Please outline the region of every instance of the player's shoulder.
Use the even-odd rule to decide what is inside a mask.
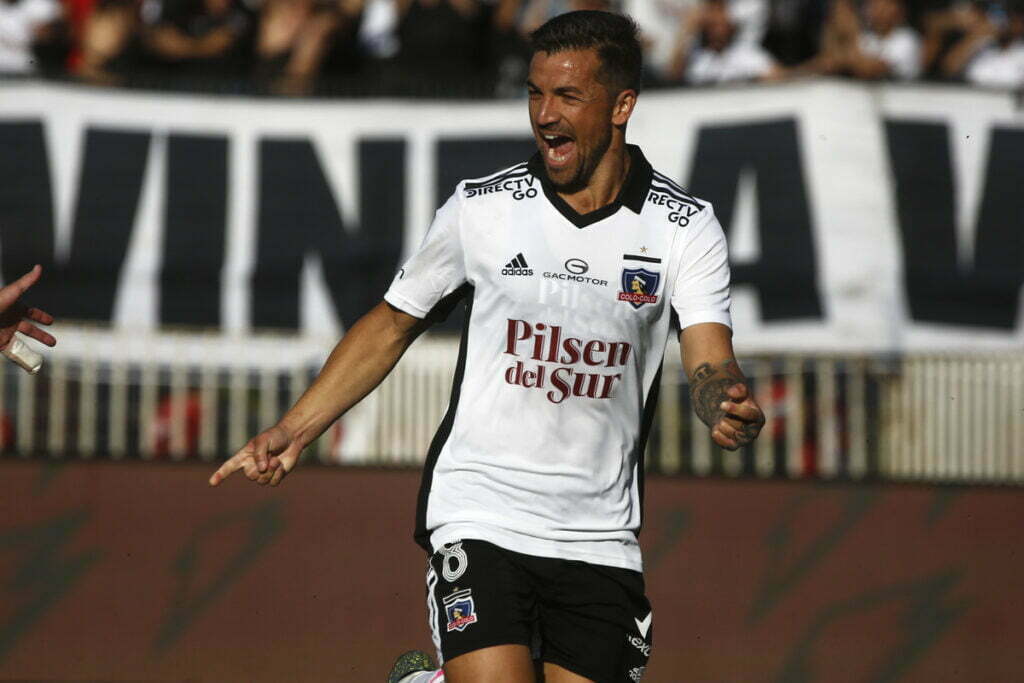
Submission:
[[[529,168],[527,162],[522,162],[481,177],[466,179],[460,182],[456,191],[465,199],[469,200],[502,195],[513,195],[518,199],[519,195],[529,192],[531,196],[536,196],[539,182]]]
[[[679,184],[668,176],[652,168],[650,189],[647,198],[647,210],[671,224],[680,227],[687,227],[695,220],[713,215],[713,209],[710,202],[692,195]]]

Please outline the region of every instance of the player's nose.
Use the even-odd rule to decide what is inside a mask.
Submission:
[[[540,126],[548,126],[558,122],[561,118],[560,113],[551,98],[545,98],[538,109],[536,115],[536,123]]]

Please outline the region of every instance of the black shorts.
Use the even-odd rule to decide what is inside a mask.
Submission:
[[[430,557],[427,573],[428,618],[439,657],[443,662],[478,649],[505,644],[521,644],[530,648],[534,659],[555,664],[599,683],[629,683],[641,680],[652,646],[651,607],[644,593],[643,575],[634,571],[576,561],[539,557],[512,552],[480,540],[467,540],[450,544]]]

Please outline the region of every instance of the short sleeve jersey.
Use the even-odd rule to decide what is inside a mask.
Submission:
[[[631,169],[615,202],[589,214],[577,214],[551,187],[539,156],[486,178],[461,182],[435,218],[418,251],[403,265],[384,298],[390,305],[422,319],[459,296],[466,299],[466,320],[449,408],[427,454],[418,506],[416,538],[429,552],[459,539],[481,539],[516,552],[642,570],[637,534],[641,525],[643,485],[642,456],[654,409],[661,366],[673,311],[681,327],[708,322],[731,326],[726,238],[708,203],[692,197],[650,165],[638,148],[630,145]]]

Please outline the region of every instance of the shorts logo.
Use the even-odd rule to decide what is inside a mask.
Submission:
[[[647,616],[642,620],[634,617],[634,620],[642,637],[646,638],[652,622],[653,612],[649,612]]]
[[[468,557],[466,552],[462,548],[460,541],[441,548],[440,552],[443,556],[441,561],[442,571],[442,575],[447,582],[452,583],[461,577],[465,572],[468,566]]]
[[[639,667],[635,667],[630,670],[628,674],[631,681],[638,683],[642,678],[644,674],[646,668],[644,665]]]
[[[447,632],[458,631],[462,632],[470,625],[478,621],[474,603],[471,593],[471,589],[465,589],[454,593],[443,599],[446,615],[448,620],[447,627]]]
[[[656,303],[659,297],[653,293],[657,291],[660,280],[660,274],[641,268],[624,268],[622,274],[622,291],[618,293],[618,300],[629,302],[636,310],[646,303]]]
[[[630,634],[626,634],[627,642],[641,652],[644,657],[650,657],[651,645],[647,644],[642,638]]]

